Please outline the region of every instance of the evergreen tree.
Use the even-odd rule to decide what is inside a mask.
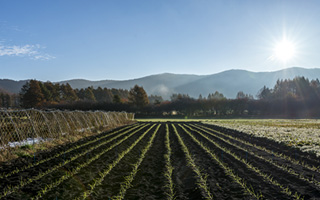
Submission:
[[[208,95],[208,100],[222,100],[226,99],[223,94],[218,92],[217,90],[215,93],[211,94]]]
[[[60,86],[57,82],[57,84],[54,84],[50,82],[46,82],[42,84],[46,87],[45,88],[49,91],[49,94],[44,94],[46,99],[48,99],[46,100],[52,103],[56,103],[60,102]]]
[[[22,87],[20,95],[21,95],[21,102],[23,107],[28,108],[37,107],[41,107],[44,101],[44,96],[41,90],[41,88],[39,82],[39,81],[34,80],[30,80]]]
[[[83,88],[79,90],[77,88],[76,91],[75,91],[77,95],[80,100],[85,100],[85,90]]]
[[[44,97],[44,102],[52,102],[52,100],[53,100],[51,91],[49,90],[48,89],[44,83],[40,82],[39,81],[39,86],[40,84],[41,91]]]
[[[239,91],[237,94],[236,99],[253,99],[253,96],[249,94],[245,94],[243,91]]]
[[[113,102],[113,95],[111,91],[109,89],[105,88],[103,90],[104,93],[103,98],[105,102],[109,102],[109,103]]]
[[[179,94],[173,93],[175,94],[172,94],[170,98],[172,102],[176,101],[180,101],[186,99],[190,99],[190,96],[187,94],[183,94],[177,93]]]
[[[93,93],[93,88],[91,87],[89,87],[85,89],[84,92],[84,100],[91,101],[96,101],[95,97]]]
[[[96,88],[98,89],[93,89],[93,91],[96,101],[101,102],[107,102],[111,103],[113,99],[113,95],[110,90],[109,90],[106,88],[102,89],[101,87]]]
[[[3,107],[8,108],[12,106],[12,100],[13,98],[10,94],[6,93],[0,93],[0,107]]]
[[[100,87],[96,88],[98,89],[93,89],[93,93],[95,97],[96,101],[100,102],[104,101],[104,92],[102,88]]]
[[[140,108],[141,108],[147,105],[149,102],[147,94],[143,88],[144,87],[138,87],[140,86],[136,85],[130,90],[129,95],[129,103],[130,103]]]
[[[60,86],[61,100],[68,101],[74,101],[78,99],[78,98],[75,92],[69,84],[70,83],[66,83],[66,85],[64,85],[64,84]]]
[[[113,103],[117,104],[122,103],[121,100],[120,96],[116,94],[116,95],[113,96]]]
[[[269,88],[268,89],[265,85],[259,92],[257,96],[259,99],[266,100],[270,100],[272,97],[272,92]]]

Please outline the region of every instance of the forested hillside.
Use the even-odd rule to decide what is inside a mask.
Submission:
[[[161,96],[153,95],[148,96],[143,87],[136,85],[129,90],[103,88],[99,87],[96,89],[90,87],[83,89],[74,89],[68,84],[55,84],[48,82],[43,83],[39,81],[33,80],[26,83],[23,87],[19,97],[17,101],[20,101],[20,105],[25,108],[50,108],[74,110],[95,110],[118,111],[127,111],[137,113],[137,116],[154,117],[168,116],[185,117],[234,117],[238,116],[267,117],[320,117],[320,83],[318,79],[310,80],[304,77],[296,77],[293,79],[279,79],[274,86],[270,88],[265,86],[260,89],[257,96],[258,99],[254,99],[253,96],[242,91],[238,91],[235,99],[226,98],[224,94],[218,91],[211,93],[207,96],[200,95],[197,99],[186,94],[176,93],[170,96],[171,101],[164,101]]]
[[[292,79],[298,76],[303,76],[309,79],[315,79],[320,78],[320,69],[307,69],[295,67],[272,72],[253,72],[242,70],[230,70],[215,74],[209,75],[192,75],[174,74],[166,73],[148,76],[140,78],[128,80],[110,80],[92,81],[80,79],[76,79],[57,82],[56,83],[65,85],[67,82],[73,89],[84,89],[90,87],[97,89],[98,87],[105,88],[111,88],[129,90],[135,85],[142,86],[149,95],[156,95],[161,96],[165,100],[169,100],[172,94],[176,93],[187,94],[191,97],[198,99],[199,95],[206,96],[217,91],[223,93],[226,98],[236,98],[237,93],[240,91],[251,95],[255,98],[262,86],[273,87],[278,79]],[[6,79],[4,80],[0,80],[0,88],[4,89],[12,93],[19,93],[26,81],[15,81]]]

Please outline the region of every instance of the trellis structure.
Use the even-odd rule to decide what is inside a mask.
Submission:
[[[103,129],[120,125],[124,125],[130,121],[134,120],[134,113],[118,112],[90,111],[61,111],[57,110],[51,111],[46,111],[31,109],[26,110],[0,110],[0,148],[3,149],[25,141],[32,140],[33,142],[38,141],[57,138],[67,135],[77,134],[81,132],[90,131],[94,129]]]

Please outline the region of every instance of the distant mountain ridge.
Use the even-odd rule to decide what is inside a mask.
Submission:
[[[22,87],[28,80],[22,80],[18,81],[7,79],[0,79],[0,89],[4,90],[6,92],[15,93],[19,93]]]
[[[238,91],[242,91],[245,93],[255,96],[262,87],[265,86],[272,88],[278,79],[292,79],[297,76],[303,76],[309,79],[320,79],[320,68],[310,69],[295,67],[285,69],[271,72],[254,72],[243,70],[229,70],[210,75],[196,75],[176,74],[166,73],[148,76],[136,79],[126,80],[121,81],[117,80],[110,80],[92,81],[81,79],[76,79],[57,82],[61,84],[69,83],[74,88],[85,88],[91,86],[95,88],[100,87],[128,89],[132,88],[136,84],[143,87],[149,95],[160,95],[165,99],[169,99],[172,93],[179,93],[188,94],[192,97],[197,98],[200,94],[204,97],[208,96],[208,94],[217,91],[224,94],[228,98],[235,98]],[[5,79],[0,79],[0,88],[13,93],[18,93],[27,80],[16,81]]]

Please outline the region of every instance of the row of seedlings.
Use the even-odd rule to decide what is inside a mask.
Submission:
[[[248,186],[248,185],[244,179],[240,177],[224,162],[222,160],[216,153],[216,152],[212,150],[202,143],[197,139],[188,131],[180,124],[179,125],[186,134],[190,136],[190,138],[204,150],[210,157],[216,163],[224,170],[226,174],[234,180],[234,182],[238,183],[244,190],[254,198],[257,199],[263,199],[261,192],[257,192],[251,187],[253,186]]]
[[[92,193],[93,193],[95,188],[99,185],[101,185],[101,184],[104,179],[111,171],[124,157],[126,155],[139,143],[156,124],[153,124],[150,128],[143,133],[138,139],[125,150],[121,152],[113,162],[107,165],[104,169],[105,170],[100,171],[98,177],[93,180],[91,184],[89,184],[89,189],[84,192],[77,198],[75,198],[79,200],[81,199],[85,199],[89,198]]]
[[[125,181],[120,184],[120,189],[118,194],[112,197],[112,199],[116,200],[120,200],[124,199],[126,192],[132,185],[133,184],[131,184],[134,179],[140,165],[144,159],[146,155],[146,154],[151,147],[154,141],[154,139],[161,125],[162,124],[159,124],[152,135],[148,142],[146,146],[142,149],[141,154],[137,162],[133,165],[133,169],[128,176],[124,177]]]
[[[132,131],[131,129],[127,131],[116,136],[117,138],[120,137],[129,132],[130,134],[126,136],[122,139],[113,144],[107,148],[103,148],[103,150],[99,153],[95,155],[84,163],[81,164],[71,170],[67,172],[66,172],[64,176],[62,176],[53,182],[44,186],[33,199],[38,199],[42,197],[54,188],[58,187],[59,185],[70,178],[75,176],[76,175],[84,168],[88,166],[93,162],[96,161],[102,156],[113,149],[120,145],[134,135],[146,127],[150,124],[146,124],[136,130]],[[112,141],[116,139],[114,139],[112,137]],[[87,154],[83,153],[83,156]]]
[[[315,165],[309,164],[306,162],[302,160],[298,160],[297,158],[296,151],[293,156],[292,154],[291,156],[287,155],[283,152],[279,152],[275,151],[274,146],[267,148],[265,146],[261,146],[247,141],[239,138],[238,137],[234,137],[228,134],[226,134],[220,131],[210,128],[206,126],[200,126],[203,128],[214,132],[230,138],[238,141],[242,143],[256,148],[262,151],[264,151],[274,156],[288,161],[294,164],[299,165],[312,171],[316,171],[316,172],[320,173],[320,165]],[[300,155],[302,157],[305,159],[310,160],[310,159],[304,156]],[[268,149],[271,148],[273,149]]]
[[[82,144],[74,146],[66,151],[58,153],[45,159],[40,160],[36,162],[31,162],[27,165],[22,166],[24,167],[18,168],[17,168],[9,172],[0,174],[0,179],[7,178],[18,173],[22,172],[26,170],[37,166],[44,163],[52,160],[66,154],[84,147],[96,142],[100,141],[106,138],[116,134],[125,130],[129,128],[137,126],[137,124],[132,124],[134,125],[127,126],[120,129],[109,134],[105,135],[101,137],[97,137],[94,139]]]
[[[166,132],[165,141],[165,145],[167,152],[164,156],[165,162],[166,162],[164,175],[167,181],[165,186],[166,190],[167,200],[174,200],[175,198],[174,186],[172,178],[173,171],[174,169],[171,162],[171,158],[172,152],[170,144],[170,139],[169,135],[170,135],[169,131],[169,127],[167,123],[166,126]]]
[[[109,143],[126,134],[137,128],[138,127],[134,127],[117,135],[116,136],[94,146],[89,148],[82,152],[74,155],[71,158],[63,160],[63,161],[52,167],[43,172],[41,172],[37,175],[32,177],[24,178],[26,179],[21,179],[18,185],[13,185],[15,186],[8,185],[2,192],[0,196],[0,199],[9,195],[19,190],[25,186],[32,183],[33,182],[38,180],[51,173],[73,161],[83,156],[85,156],[92,151],[93,151]],[[102,155],[108,151],[104,150],[104,151],[94,157],[92,157],[96,159],[91,159],[88,161],[92,161],[81,165],[81,166],[85,166],[89,164],[93,161],[97,159]],[[132,133],[131,132],[131,134],[118,142],[115,144],[121,144],[121,142],[125,141],[128,137],[132,135]],[[135,133],[139,131],[148,125],[146,125],[139,128],[135,131],[133,133]],[[65,173],[69,175],[63,177],[64,181],[65,179],[70,177],[70,175],[68,171],[67,173]],[[79,167],[77,169],[79,170],[83,167]],[[53,183],[49,185],[57,185]],[[114,145],[110,146],[114,148]],[[49,187],[44,187],[47,188]]]
[[[186,158],[188,165],[193,171],[196,175],[197,183],[198,188],[201,190],[206,200],[211,200],[213,199],[213,195],[211,193],[209,188],[207,184],[207,175],[202,173],[198,166],[196,165],[194,160],[187,147],[184,143],[177,130],[173,123],[172,125],[175,134],[178,139],[179,144],[180,144],[183,151],[186,157]]]
[[[203,130],[203,126],[196,126],[192,125],[195,127],[217,138],[218,138],[226,143],[235,147],[258,159],[262,160],[272,165],[277,168],[298,178],[309,183],[309,184],[313,184],[317,187],[320,188],[320,183],[314,176],[310,177],[308,177],[305,175],[296,171],[292,166],[293,165],[287,165],[278,163],[275,159],[269,158],[259,155],[253,151],[248,148],[244,148],[230,141],[233,139],[234,141],[235,139],[230,136],[226,138],[230,138],[228,139],[223,139],[225,138],[218,136],[223,134],[223,133],[213,134],[204,129]],[[248,146],[255,147],[252,145],[246,145],[250,142],[246,142],[246,143],[247,144],[241,143]],[[272,152],[266,152],[273,156]],[[228,136],[224,133],[223,136]],[[242,141],[235,140],[238,142],[242,143],[240,142]],[[261,149],[261,148],[259,150],[263,151]],[[301,169],[301,165],[297,165],[300,166]],[[309,169],[307,168],[307,170],[311,170]]]
[[[186,126],[187,127],[191,130],[197,133],[207,140],[212,144],[222,151],[233,157],[235,159],[245,165],[250,170],[251,170],[261,177],[263,178],[263,180],[272,185],[280,189],[281,193],[282,193],[292,198],[297,199],[301,199],[302,197],[300,196],[302,195],[297,192],[293,193],[289,188],[290,187],[285,187],[285,186],[281,184],[272,177],[271,174],[267,174],[263,172],[257,167],[254,166],[244,158],[242,158],[230,150],[220,145],[216,142],[200,132],[200,131],[190,128],[192,127]],[[197,140],[190,132],[185,129],[184,129],[186,133],[187,133],[195,140]]]

